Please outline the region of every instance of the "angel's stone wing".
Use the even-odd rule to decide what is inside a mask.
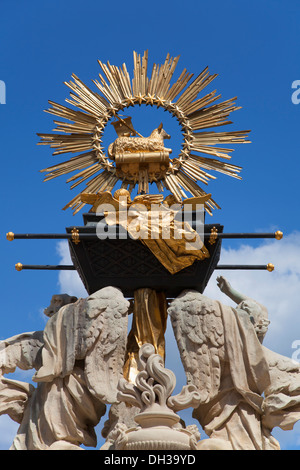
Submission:
[[[43,331],[37,331],[35,332],[31,332],[19,334],[4,340],[0,342],[0,369],[3,374],[14,372],[17,367],[24,370],[34,369],[38,369],[41,363],[41,349],[44,343],[43,338]]]
[[[224,332],[220,309],[216,308],[214,302],[198,292],[197,291],[187,290],[174,300],[168,309],[180,353],[181,358],[187,377],[187,383],[195,385],[202,397],[202,403],[207,402],[217,393],[220,384],[221,366],[221,361],[224,356]]]
[[[99,318],[99,322],[97,326],[99,333],[96,340],[88,351],[85,360],[85,372],[90,391],[105,403],[112,403],[116,402],[117,388],[118,381],[122,376],[125,357],[127,338],[127,328],[129,303],[124,297],[122,293],[119,289],[112,287],[107,287],[90,296],[91,302],[91,313],[96,308],[100,308],[102,312]]]
[[[105,403],[111,403],[116,401],[117,382],[122,374],[127,337],[127,314],[129,303],[118,288],[106,287],[96,292],[85,299],[80,299],[76,302],[62,307],[57,314],[48,321],[44,331],[44,339],[45,343],[42,353],[42,366],[32,379],[38,382],[50,382],[57,377],[66,377],[72,373],[79,360],[83,365],[88,388],[92,394]]]
[[[4,340],[0,342],[0,415],[7,414],[16,422],[21,423],[25,407],[29,397],[35,388],[30,384],[16,380],[15,381],[2,376],[5,374],[14,372],[17,367],[24,370],[36,369],[40,367],[41,351],[43,344],[43,331],[36,331],[38,332],[23,333]]]
[[[277,426],[285,430],[289,430],[293,428],[294,424],[300,419],[300,364],[287,357],[283,356],[264,347],[265,356],[268,362],[270,374],[270,385],[264,392],[265,397],[263,405],[264,413],[263,422],[265,426],[271,430]]]

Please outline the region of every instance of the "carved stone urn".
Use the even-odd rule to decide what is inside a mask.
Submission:
[[[123,379],[119,381],[119,387],[118,399],[130,405],[138,406],[142,411],[134,418],[138,426],[129,429],[124,425],[119,425],[115,430],[115,439],[114,446],[116,450],[196,450],[200,435],[197,426],[189,426],[185,429],[180,422],[180,417],[174,412],[192,406],[196,406],[199,401],[199,395],[193,386],[184,386],[180,394],[171,396],[176,384],[176,378],[172,371],[164,368],[163,359],[155,351],[153,345],[146,344],[141,347],[139,358],[139,371],[135,384],[130,383]]]

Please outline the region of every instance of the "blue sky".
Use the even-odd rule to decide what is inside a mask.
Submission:
[[[49,99],[63,104],[70,91],[62,82],[70,80],[73,72],[90,86],[100,71],[97,59],[117,65],[126,62],[129,72],[133,67],[132,50],[142,53],[148,48],[150,62],[163,63],[168,52],[173,56],[181,55],[176,73],[185,68],[196,74],[208,66],[211,73],[219,73],[211,89],[217,88],[224,100],[236,96],[242,109],[232,114],[233,130],[251,129],[251,144],[235,146],[232,162],[243,167],[243,182],[220,176],[208,188],[222,207],[209,221],[224,224],[226,232],[245,232],[282,230],[286,237],[280,242],[224,242],[224,258],[229,262],[275,262],[275,273],[223,273],[241,289],[250,289],[249,295],[260,295],[260,300],[269,302],[271,326],[267,346],[289,357],[292,353],[291,343],[300,337],[300,325],[297,314],[297,304],[299,297],[299,248],[300,234],[299,211],[299,146],[300,106],[292,103],[292,82],[300,79],[299,38],[300,5],[297,0],[255,0],[248,2],[214,0],[207,2],[199,0],[153,2],[101,2],[93,0],[35,1],[0,1],[0,79],[6,84],[6,104],[0,104],[1,208],[1,303],[0,338],[4,339],[20,332],[41,329],[46,325],[42,312],[53,294],[68,290],[81,295],[81,287],[75,279],[55,272],[15,271],[14,264],[19,261],[25,264],[57,264],[67,255],[65,248],[53,241],[6,241],[5,235],[7,231],[40,233],[63,232],[66,226],[82,224],[82,215],[60,210],[73,195],[63,177],[45,184],[39,170],[58,162],[48,147],[37,146],[37,132],[50,132],[53,128],[52,117],[43,112]],[[177,132],[169,117],[159,112],[138,125],[144,132],[151,131],[163,118],[165,129]],[[294,431],[279,434],[282,448],[300,448],[300,429],[297,424]],[[0,420],[0,448],[9,448],[9,438],[1,437],[9,429],[15,430],[4,416]],[[207,292],[214,296],[218,295],[213,278]],[[184,380],[182,373],[178,370],[179,382]],[[178,145],[178,137],[174,136],[174,146]]]

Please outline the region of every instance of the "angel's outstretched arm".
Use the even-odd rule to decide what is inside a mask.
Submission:
[[[249,297],[245,296],[246,295],[240,293],[234,289],[233,289],[231,285],[223,276],[219,276],[218,278],[217,276],[217,284],[221,291],[225,294],[238,305],[239,304],[243,301],[249,299]]]

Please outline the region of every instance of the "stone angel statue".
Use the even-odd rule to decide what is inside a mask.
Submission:
[[[106,404],[115,403],[117,399],[117,385],[123,371],[127,336],[127,314],[129,303],[118,288],[106,287],[96,292],[85,299],[76,299],[65,295],[53,296],[50,306],[44,312],[50,317],[43,331],[21,334],[0,342],[0,414],[6,413],[21,425],[11,447],[12,450],[81,449],[80,445],[96,446],[97,441],[94,429],[106,411]],[[25,370],[36,369],[32,379],[37,384],[36,388],[30,384],[8,379],[3,375],[14,371],[17,367]]]
[[[219,277],[217,281],[219,288],[237,304],[235,308],[210,299],[196,291],[190,290],[185,291],[170,304],[169,312],[188,383],[196,386],[201,396],[200,405],[193,411],[193,417],[197,419],[210,439],[201,440],[199,449],[257,450],[280,449],[279,442],[270,434],[273,428],[278,425],[283,429],[291,429],[300,416],[300,366],[290,359],[270,351],[262,345],[269,323],[267,309],[258,302],[234,290],[225,278]]]

